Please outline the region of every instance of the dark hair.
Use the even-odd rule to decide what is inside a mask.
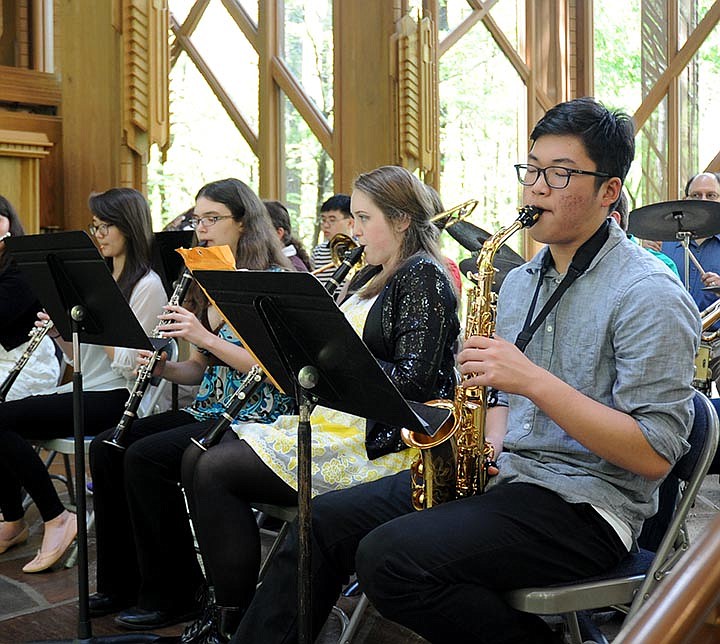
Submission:
[[[117,283],[125,298],[129,300],[132,290],[140,279],[147,274],[151,266],[153,234],[150,210],[146,199],[140,192],[131,188],[113,188],[101,193],[92,193],[89,198],[89,209],[96,218],[103,222],[112,224],[119,229],[125,238],[125,262]],[[113,266],[113,258],[106,258],[111,271]]]
[[[619,110],[611,111],[591,97],[584,97],[558,104],[549,110],[536,124],[530,137],[534,144],[542,135],[565,135],[576,136],[580,138],[590,159],[596,164],[597,171],[606,173],[612,177],[618,177],[624,182],[635,154],[634,125],[630,116]],[[595,182],[596,190],[606,179],[597,177]]]
[[[720,184],[720,173],[716,172],[711,172],[707,171],[709,172],[704,172],[698,173],[692,176],[687,182],[684,189],[684,193],[685,197],[689,196],[690,187],[693,181],[698,177],[704,174],[707,174],[715,177],[716,180],[719,186]]]
[[[0,196],[0,216],[8,219],[10,223],[8,231],[12,237],[18,237],[24,235],[24,230],[19,217],[12,205],[5,197]],[[0,253],[0,273],[3,273],[9,261],[8,256],[5,252],[4,249]]]
[[[320,212],[338,211],[342,212],[345,219],[353,217],[350,207],[350,197],[345,194],[335,194],[323,203],[320,208]]]
[[[247,185],[238,179],[229,178],[208,183],[200,189],[196,196],[196,200],[202,197],[225,205],[230,211],[234,220],[243,224],[242,234],[239,239],[235,253],[237,267],[254,270],[266,270],[275,265],[292,270],[292,265],[283,254],[281,245],[264,204]]]
[[[311,264],[310,259],[301,241],[293,236],[292,231],[290,216],[285,206],[280,201],[274,201],[266,200],[263,201],[275,229],[281,228],[284,232],[280,241],[285,246],[293,245],[296,250],[298,257],[306,266],[309,271]]]
[[[366,194],[381,211],[390,223],[402,221],[407,218],[410,222],[403,239],[397,263],[391,272],[380,272],[362,292],[362,297],[369,298],[379,293],[392,276],[408,258],[419,252],[423,252],[435,259],[440,267],[444,270],[445,264],[439,249],[438,242],[439,230],[429,221],[434,213],[433,203],[425,185],[405,168],[397,166],[383,166],[355,178],[354,188]],[[357,278],[363,280],[362,271]],[[374,267],[368,267],[368,271]]]

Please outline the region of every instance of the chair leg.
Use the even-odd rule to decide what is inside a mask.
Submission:
[[[353,638],[363,618],[369,603],[367,596],[363,593],[349,621],[344,611],[335,606],[332,611],[339,617],[343,625],[342,631],[338,640],[338,644],[351,644]]]
[[[73,478],[71,466],[70,455],[66,454],[63,454],[63,457],[66,474],[66,484],[68,491],[70,503],[72,506],[76,507],[76,499]]]
[[[272,544],[268,552],[261,565],[258,576],[258,584],[261,583],[266,573],[272,558],[282,544],[289,528],[289,523],[284,523],[278,534]]]

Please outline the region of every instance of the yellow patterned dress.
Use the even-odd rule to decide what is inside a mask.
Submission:
[[[365,446],[365,419],[317,405],[311,416],[312,434],[312,496],[330,491],[346,488],[393,474],[408,468],[416,452],[410,449],[385,455],[371,461],[367,457]],[[270,468],[284,481],[293,488],[297,490],[297,434],[298,416],[280,416],[273,424],[237,423],[231,425],[238,437],[245,440]],[[362,299],[354,295],[344,302],[341,308],[353,328],[361,336],[367,315],[376,298]]]

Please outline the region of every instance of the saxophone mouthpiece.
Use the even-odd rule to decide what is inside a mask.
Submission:
[[[533,205],[524,205],[519,211],[518,222],[519,220],[523,227],[530,227],[535,224],[544,210],[543,209]]]

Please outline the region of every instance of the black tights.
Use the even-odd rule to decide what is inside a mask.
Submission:
[[[217,603],[222,606],[237,606],[245,610],[254,595],[259,570],[261,553],[259,532],[252,509],[253,502],[290,506],[297,504],[297,493],[273,472],[245,441],[237,440],[234,432],[227,432],[221,443],[205,452],[194,449],[185,450],[182,466],[182,479],[209,583],[214,586]]]

